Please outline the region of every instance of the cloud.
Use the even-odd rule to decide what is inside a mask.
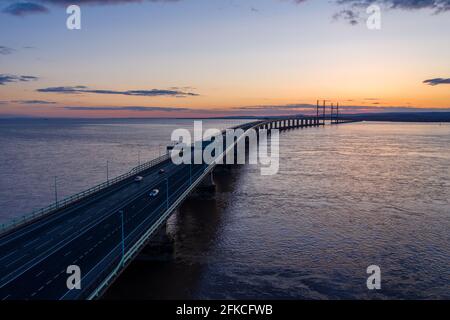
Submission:
[[[18,2],[11,4],[2,10],[3,13],[10,14],[16,16],[22,16],[39,13],[45,13],[50,12],[46,5],[55,5],[66,6],[74,4],[82,5],[86,4],[99,5],[124,4],[129,3],[141,3],[146,1],[149,2],[177,2],[182,0],[34,0],[31,2]]]
[[[84,93],[99,94],[117,95],[136,96],[146,97],[165,96],[178,97],[199,96],[199,94],[184,91],[176,90],[155,89],[145,90],[130,90],[126,91],[108,90],[91,89],[85,86],[61,86],[59,87],[54,87],[44,88],[36,90],[36,91],[44,93],[76,94]]]
[[[435,78],[433,79],[429,79],[422,82],[424,83],[433,86],[444,84],[450,84],[450,78]]]
[[[370,5],[378,5],[387,9],[414,10],[427,9],[431,10],[436,14],[441,13],[446,11],[450,11],[450,0],[334,0],[339,5],[347,6],[347,8],[337,13],[332,17],[336,20],[341,19],[348,21],[352,25],[357,25],[360,21],[361,11],[365,11]]]
[[[65,6],[68,5],[76,4],[80,5],[82,4],[105,5],[116,4],[137,3],[141,3],[146,1],[149,2],[178,2],[182,0],[35,0],[35,1],[48,4],[61,5]]]
[[[8,83],[19,82],[26,82],[33,81],[38,79],[38,77],[30,76],[18,75],[20,76],[15,75],[5,74],[0,74],[0,85],[4,85]]]
[[[302,109],[309,109],[316,108],[316,105],[308,104],[289,104],[285,105],[265,105],[253,106],[237,107],[233,109],[246,110],[277,110],[284,109],[282,110]]]
[[[15,50],[11,48],[4,46],[0,46],[0,55],[5,55],[13,53]]]
[[[38,100],[13,100],[11,101],[12,103],[27,104],[41,105],[48,104],[55,104],[57,103],[52,101]]]
[[[333,20],[344,20],[348,22],[352,25],[357,25],[361,20],[360,18],[363,11],[365,13],[366,8],[372,5],[378,5],[388,9],[413,10],[427,9],[431,10],[436,14],[448,11],[450,11],[450,0],[333,0],[332,3],[345,7],[333,15]],[[291,0],[292,3],[300,4],[310,0]]]
[[[437,13],[450,10],[450,0],[336,0],[337,3],[341,5],[348,5],[353,7],[357,7],[366,8],[373,4],[382,5],[390,9],[416,10],[421,9],[430,9]]]
[[[132,106],[110,107],[91,107],[71,106],[67,106],[62,108],[73,111],[135,111],[139,112],[148,111],[157,111],[170,112],[187,111],[192,110],[187,108],[171,107],[157,107],[149,106],[151,107],[141,106]]]
[[[42,13],[47,13],[48,9],[44,6],[40,4],[29,2],[17,2],[19,3],[14,3],[8,6],[2,10],[2,12],[16,16],[23,16],[31,14]]]
[[[338,12],[333,15],[333,20],[344,20],[348,22],[349,24],[353,25],[357,25],[359,22],[360,18],[360,14],[354,10],[346,9]]]

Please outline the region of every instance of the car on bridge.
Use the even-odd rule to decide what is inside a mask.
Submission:
[[[135,182],[139,182],[143,181],[144,178],[141,176],[136,176],[134,180]]]
[[[165,170],[164,169],[160,169],[159,172],[159,174],[164,174],[165,172]]]
[[[159,189],[153,189],[149,194],[149,196],[153,198],[157,196],[159,193]]]

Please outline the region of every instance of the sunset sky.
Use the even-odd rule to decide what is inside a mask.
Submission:
[[[21,1],[5,0],[0,6],[0,116],[85,117],[160,117],[254,115],[303,113],[309,111],[317,99],[337,101],[349,112],[416,110],[420,108],[450,111],[450,0],[417,1],[382,0],[382,30],[369,30],[366,25],[367,5],[376,1],[364,0],[328,1],[324,0],[176,0],[169,1],[123,0],[31,0]],[[81,7],[82,30],[66,29],[66,5],[78,3]]]

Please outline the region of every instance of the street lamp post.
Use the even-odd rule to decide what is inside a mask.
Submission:
[[[166,178],[166,207],[168,211],[169,208],[169,185],[168,178]]]
[[[57,176],[54,176],[54,188],[55,200],[55,204],[57,208],[58,206],[58,200],[57,185]]]
[[[121,226],[122,246],[121,244],[122,250],[122,266],[123,266],[125,261],[124,257],[125,253],[125,247],[124,243],[125,239],[124,234],[124,211],[122,210],[120,210],[119,213],[121,216]]]

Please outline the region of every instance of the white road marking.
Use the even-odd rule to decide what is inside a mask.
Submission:
[[[27,247],[36,242],[40,239],[39,237],[35,239],[31,241],[30,241],[23,246],[23,247]]]
[[[17,258],[4,266],[8,267],[18,261],[22,259],[28,255],[26,254],[22,256],[21,256],[18,258]]]
[[[18,251],[14,251],[10,253],[5,256],[1,259],[0,260],[1,261],[5,259],[13,254],[17,252]]]
[[[38,277],[46,271],[43,270],[41,271],[37,274],[36,273],[35,277]]]
[[[48,240],[37,247],[35,249],[37,250],[43,247],[48,244],[53,240],[51,239]]]

